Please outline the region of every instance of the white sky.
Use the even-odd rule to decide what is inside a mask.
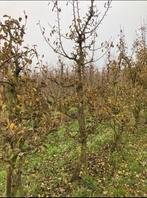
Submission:
[[[48,22],[54,24],[55,19],[53,15],[50,11],[48,4],[49,1],[0,1],[0,21],[3,15],[5,14],[9,15],[13,17],[23,17],[24,9],[28,16],[28,20],[26,34],[26,43],[30,45],[37,44],[39,53],[45,55],[45,60],[50,64],[55,64],[56,56],[49,48],[45,42],[42,36],[38,26],[36,25],[39,20],[43,26],[47,27]],[[112,1],[111,9],[109,11],[98,31],[99,39],[100,43],[106,40],[113,39],[115,42],[118,38],[120,27],[122,27],[125,33],[126,39],[130,47],[136,36],[136,31],[142,23],[143,19],[147,24],[147,1]],[[71,10],[67,9],[65,5],[67,1],[62,1],[63,13],[63,19],[62,23],[63,27],[70,22],[71,17]],[[98,8],[104,12],[103,5],[105,1],[97,1]],[[87,6],[88,1],[82,1],[82,10],[86,9],[86,4]]]

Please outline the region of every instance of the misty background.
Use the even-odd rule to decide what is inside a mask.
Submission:
[[[0,1],[0,14],[1,12],[0,20],[2,20],[4,14],[9,15],[13,17],[24,17],[24,10],[28,16],[25,40],[25,44],[32,45],[37,45],[37,50],[40,55],[44,55],[44,61],[51,65],[55,65],[57,60],[57,55],[53,52],[46,43],[37,24],[39,20],[41,24],[48,31],[49,28],[48,23],[54,25],[56,21],[55,15],[51,11],[52,7],[51,2],[47,1]],[[147,22],[147,1],[112,1],[111,7],[99,28],[97,32],[98,34],[98,44],[99,46],[102,42],[111,40],[115,43],[118,41],[119,37],[118,37],[121,27],[125,34],[125,38],[129,48],[131,49],[132,44],[136,37],[137,37],[137,33],[142,24],[146,26]],[[62,16],[61,25],[63,32],[66,32],[67,28],[71,21],[72,17],[72,13],[69,5],[67,8],[66,3],[67,1],[60,1],[61,6],[62,10]],[[80,12],[83,13],[86,11],[89,1],[80,1],[81,8]],[[97,7],[103,14],[104,10],[104,3],[107,1],[96,1]],[[70,50],[71,46],[64,42],[66,50]],[[102,67],[104,63],[101,59],[97,66]]]

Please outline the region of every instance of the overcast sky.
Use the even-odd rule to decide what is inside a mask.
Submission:
[[[123,28],[129,47],[131,45],[136,36],[136,31],[144,21],[147,25],[147,1],[112,1],[111,9],[109,11],[98,31],[99,39],[100,43],[106,40],[113,39],[115,42],[118,38],[120,27]],[[43,26],[47,27],[48,22],[54,24],[55,20],[54,16],[50,11],[48,4],[49,1],[0,1],[0,15],[1,13],[0,20],[1,20],[3,15],[6,14],[15,17],[23,16],[24,9],[28,16],[26,43],[33,44],[37,44],[39,53],[45,55],[45,59],[50,63],[55,64],[55,56],[53,52],[49,48],[45,42],[42,36],[38,26],[36,25],[39,20]],[[67,1],[63,1],[62,4],[63,12],[63,16],[62,27],[70,22],[72,16],[71,14],[71,10],[67,9],[65,5]],[[97,5],[100,10],[104,11],[103,5],[105,1],[97,1]],[[82,5],[81,10],[85,10],[87,5],[88,1],[82,1]]]

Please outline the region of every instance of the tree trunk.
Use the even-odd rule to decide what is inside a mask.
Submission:
[[[72,179],[73,180],[78,180],[82,177],[80,176],[84,176],[87,175],[88,171],[88,167],[87,154],[87,137],[86,139],[85,137],[83,142],[81,142],[80,147],[80,154],[77,162],[76,167],[73,174]]]
[[[87,138],[84,138],[82,143],[81,144],[81,154],[80,158],[81,170],[83,174],[83,175],[87,175],[87,169],[88,169],[87,165],[88,167],[87,162]]]
[[[84,175],[85,174],[87,173],[87,164],[86,166],[87,162],[87,136],[85,126],[85,118],[84,111],[83,96],[83,88],[81,85],[82,89],[80,91],[81,103],[79,105],[78,114],[79,112],[78,118],[79,128],[80,142],[81,146],[80,161],[80,171],[82,171]]]
[[[6,197],[14,197],[19,196],[19,197],[23,196],[22,180],[21,179],[22,172],[21,171],[21,165],[15,169],[13,166],[9,165],[7,171],[6,192]]]
[[[84,89],[83,85],[84,81],[84,68],[83,61],[84,63],[83,57],[83,53],[81,48],[81,56],[79,60],[79,62],[77,66],[77,75],[78,79],[76,93],[77,91],[77,96],[79,100],[78,107],[78,115],[79,133],[80,151],[80,155],[78,161],[77,166],[75,170],[74,178],[76,179],[80,178],[81,175],[79,174],[86,175],[87,173],[87,135],[85,123],[84,103]]]
[[[138,129],[139,122],[140,116],[139,118],[140,109],[135,109],[137,110],[134,110],[133,114],[135,119],[135,123],[134,128],[135,129],[134,132],[135,134],[135,130],[137,133]]]
[[[22,188],[21,175],[21,171],[22,170],[19,169],[15,170],[15,173],[13,175],[12,191],[11,195],[12,193],[12,197],[16,197],[17,196],[21,197],[22,195]]]
[[[12,165],[9,165],[7,171],[7,175],[6,188],[6,197],[11,197],[12,189],[12,182],[13,168],[10,166]]]

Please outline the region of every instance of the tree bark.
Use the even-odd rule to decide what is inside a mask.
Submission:
[[[79,133],[80,151],[79,161],[78,162],[75,175],[78,179],[80,176],[81,171],[83,176],[87,174],[87,137],[85,120],[84,105],[84,84],[83,86],[84,80],[84,57],[82,47],[82,45],[81,44],[79,48],[80,50],[80,57],[78,62],[77,63],[77,74],[78,80],[76,92],[77,92],[77,96],[79,100],[78,107],[78,115]]]
[[[21,198],[22,194],[22,189],[23,191],[22,187],[21,174],[21,170],[18,168],[19,169],[15,170],[15,174],[13,174],[13,178],[12,189],[11,195],[12,193],[12,197],[20,196]]]
[[[13,168],[10,166],[12,165],[9,165],[7,171],[7,175],[6,188],[6,197],[11,197],[12,189],[12,182]]]
[[[83,174],[83,175],[87,175],[87,168],[88,170],[87,163],[87,138],[84,138],[82,143],[81,146],[81,154],[80,158],[81,164],[81,170]]]

